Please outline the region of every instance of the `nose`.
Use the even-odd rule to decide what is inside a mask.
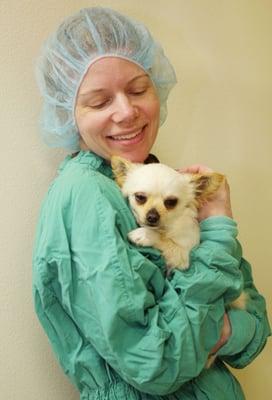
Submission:
[[[115,100],[115,109],[112,115],[112,118],[115,123],[127,122],[130,123],[134,121],[137,117],[139,114],[138,109],[131,101],[129,97],[124,94],[120,94]]]
[[[152,226],[156,226],[158,223],[160,219],[160,216],[158,212],[155,208],[153,208],[149,210],[146,215],[146,220],[148,224],[148,225]]]

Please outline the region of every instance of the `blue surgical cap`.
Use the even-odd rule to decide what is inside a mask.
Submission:
[[[45,43],[37,63],[36,74],[38,83],[43,99],[43,108],[41,118],[42,132],[44,140],[49,146],[66,148],[75,151],[79,149],[79,134],[75,119],[74,108],[79,87],[90,65],[100,57],[114,56],[123,58],[135,63],[148,73],[157,91],[160,101],[160,124],[165,121],[167,114],[167,100],[169,92],[176,82],[175,72],[159,43],[154,40],[146,27],[142,24],[109,8],[95,7],[83,9],[64,20],[57,30]]]

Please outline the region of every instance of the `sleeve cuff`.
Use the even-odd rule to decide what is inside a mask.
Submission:
[[[212,216],[207,218],[200,222],[199,226],[200,226],[201,231],[205,232],[203,231],[214,229],[220,229],[237,228],[237,224],[232,218],[225,216]]]
[[[226,344],[220,348],[216,355],[223,356],[230,356],[239,353],[244,350],[246,346],[250,343],[253,338],[255,333],[256,325],[254,317],[245,310],[233,310],[228,311],[228,314],[231,326],[232,332],[230,337]]]

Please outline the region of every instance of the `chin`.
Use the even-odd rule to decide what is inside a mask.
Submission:
[[[135,149],[134,151],[120,152],[122,153],[118,155],[128,160],[133,163],[144,163],[144,162],[147,158],[151,150],[149,147],[145,149]]]

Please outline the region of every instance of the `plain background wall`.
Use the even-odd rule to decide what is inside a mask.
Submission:
[[[163,45],[167,54],[174,64],[179,82],[170,96],[168,120],[162,128],[155,150],[162,161],[176,167],[201,162],[227,174],[232,190],[233,211],[240,228],[240,237],[246,257],[252,262],[257,287],[267,297],[268,309],[271,317],[271,270],[272,254],[271,235],[272,173],[271,70],[272,4],[270,0],[119,0],[100,2],[100,5],[111,6],[146,23],[155,36]],[[40,203],[60,161],[66,152],[48,149],[41,143],[37,121],[41,103],[34,79],[33,66],[42,42],[64,17],[86,6],[98,5],[96,1],[64,0],[0,0],[1,52],[0,80],[1,138],[1,198],[1,230],[0,327],[0,397],[7,400],[23,399],[34,400],[76,400],[78,394],[66,379],[55,360],[45,336],[33,312],[31,289],[31,257],[34,232]],[[244,370],[234,372],[242,384],[249,400],[272,398],[271,361],[271,341],[261,356]]]

